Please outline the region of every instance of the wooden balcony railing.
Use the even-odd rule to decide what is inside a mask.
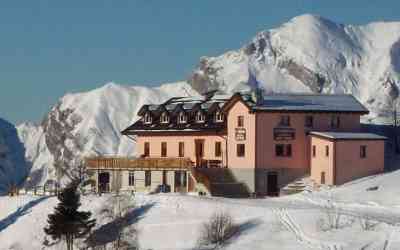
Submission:
[[[222,161],[220,160],[214,160],[202,159],[200,162],[200,166],[197,167],[215,168],[218,168],[223,167]]]
[[[151,170],[162,169],[175,169],[182,170],[191,168],[193,166],[193,162],[188,158],[139,158],[117,157],[109,157],[102,156],[98,157],[91,157],[85,159],[85,164],[88,169],[96,170],[97,169],[122,170],[147,169]]]

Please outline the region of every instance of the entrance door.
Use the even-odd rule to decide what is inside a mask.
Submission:
[[[202,165],[202,161],[204,154],[204,140],[202,139],[196,139],[195,141],[195,145],[196,163],[196,167],[200,167]]]
[[[101,172],[103,173],[99,173],[98,178],[99,192],[103,193],[105,192],[109,192],[110,190],[110,174],[107,172]]]
[[[278,174],[275,172],[268,172],[267,177],[267,195],[270,196],[277,196],[279,195],[278,178]]]

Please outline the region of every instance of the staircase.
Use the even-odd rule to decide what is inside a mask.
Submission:
[[[206,187],[209,195],[214,196],[234,198],[240,198],[249,197],[249,192],[245,184],[237,181],[229,169],[225,168],[192,168],[192,175],[196,181],[196,187],[199,186],[198,190],[199,189]]]
[[[314,184],[311,179],[307,176],[296,180],[294,182],[290,183],[281,189],[280,194],[283,195],[287,195],[299,193],[304,191],[313,189],[314,185]]]

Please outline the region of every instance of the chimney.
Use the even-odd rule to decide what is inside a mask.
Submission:
[[[257,105],[259,105],[263,103],[263,93],[264,93],[263,89],[262,89],[258,87],[254,89],[253,89],[251,93],[251,95],[253,102]]]

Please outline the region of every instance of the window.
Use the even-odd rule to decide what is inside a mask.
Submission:
[[[312,156],[315,157],[316,157],[316,145],[313,145],[312,148]]]
[[[198,111],[196,114],[196,122],[201,123],[205,121],[205,117],[202,111]]]
[[[245,144],[237,144],[237,157],[244,157],[245,155]]]
[[[321,172],[321,178],[320,182],[321,184],[325,184],[325,172]]]
[[[223,114],[219,111],[217,111],[215,115],[215,121],[218,122],[223,122],[224,118]]]
[[[329,157],[329,146],[325,146],[325,156],[328,157]]]
[[[305,127],[309,128],[313,128],[313,116],[306,116],[305,119]]]
[[[290,126],[290,116],[281,116],[280,124],[278,125],[283,126]]]
[[[149,157],[150,155],[150,144],[149,142],[145,142],[144,145],[144,157]]]
[[[179,157],[184,157],[184,142],[179,142]]]
[[[335,115],[331,117],[331,128],[339,128],[340,126],[340,117],[336,115]]]
[[[129,186],[134,186],[135,184],[135,176],[133,171],[130,171],[129,174],[128,179],[129,177]]]
[[[152,117],[150,113],[146,113],[144,117],[144,122],[145,124],[149,124],[152,123]]]
[[[221,142],[215,142],[215,157],[220,157],[222,154],[221,146]]]
[[[244,116],[238,116],[237,119],[237,127],[244,127]]]
[[[363,145],[361,146],[360,147],[360,158],[366,158],[367,154],[367,146]]]
[[[275,147],[275,155],[278,157],[291,157],[292,155],[292,148],[291,144],[276,144]]]
[[[167,144],[166,142],[162,142],[161,145],[161,157],[167,157]]]
[[[187,122],[187,117],[184,112],[180,112],[178,118],[178,123],[183,124]]]
[[[145,170],[145,186],[147,187],[151,186],[151,171],[147,170],[146,172]]]
[[[163,112],[161,115],[160,120],[161,123],[169,123],[169,117],[167,112]]]

